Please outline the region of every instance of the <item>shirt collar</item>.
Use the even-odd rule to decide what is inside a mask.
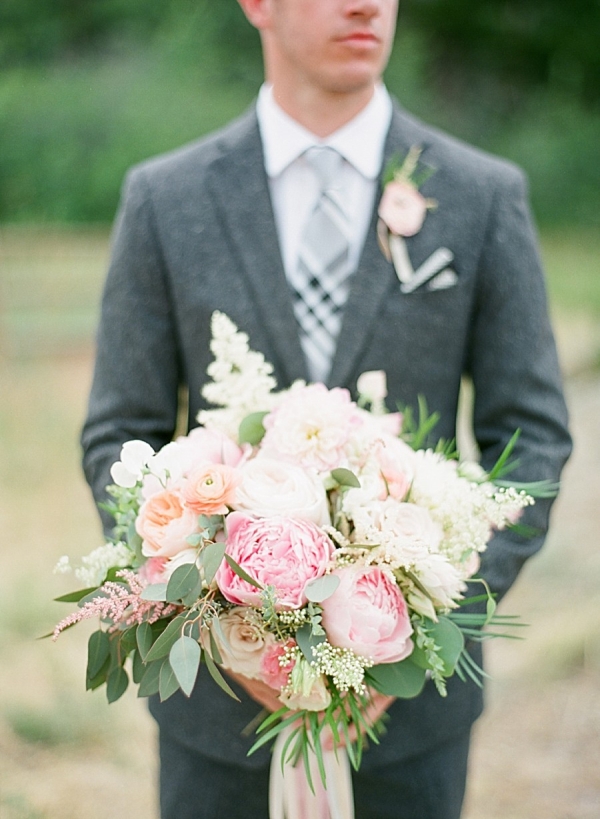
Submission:
[[[284,112],[276,102],[270,85],[264,84],[260,90],[256,109],[264,150],[266,172],[269,177],[275,178],[310,147],[328,145],[336,150],[367,179],[376,179],[381,169],[385,139],[391,122],[392,104],[388,93],[383,84],[378,84],[370,101],[365,108],[349,122],[325,139],[317,137]]]

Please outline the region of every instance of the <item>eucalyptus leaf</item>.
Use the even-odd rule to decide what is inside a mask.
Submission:
[[[144,673],[140,681],[137,696],[141,698],[151,696],[157,694],[159,690],[159,679],[160,671],[164,660],[157,660],[146,665]]]
[[[145,665],[140,654],[139,650],[135,650],[132,655],[132,679],[135,684],[139,684],[144,676],[146,669]]]
[[[315,636],[309,624],[305,624],[295,633],[296,641],[308,663],[313,662],[314,658],[312,651],[312,646],[316,647],[321,643],[325,641],[325,637],[319,635]]]
[[[95,676],[90,678],[86,674],[86,690],[95,690],[105,683],[108,675],[111,669],[111,663],[110,656],[107,656],[105,662]]]
[[[151,627],[148,622],[143,622],[137,627],[136,640],[140,656],[144,662],[153,642],[153,632]]]
[[[86,675],[87,679],[93,679],[99,672],[106,661],[110,654],[110,639],[108,634],[100,629],[91,634],[88,643],[88,655]]]
[[[404,699],[410,699],[416,697],[423,689],[426,678],[426,672],[411,661],[410,657],[399,662],[382,664],[377,665],[367,670],[365,676],[368,683],[381,693]]]
[[[266,431],[263,424],[263,420],[269,412],[255,412],[245,417],[242,421],[239,427],[238,438],[240,444],[248,443],[253,446],[259,445]]]
[[[200,555],[200,560],[203,568],[204,578],[207,585],[211,584],[213,580],[225,554],[226,543],[209,543],[202,551]]]
[[[168,582],[166,592],[166,601],[172,603],[176,603],[186,596],[199,585],[200,577],[199,573],[195,563],[189,563],[178,567],[173,573]]]
[[[244,570],[231,556],[226,553],[224,556],[226,561],[234,573],[251,585],[262,591],[263,587]]]
[[[150,662],[167,656],[172,646],[182,634],[183,627],[187,619],[187,615],[182,614],[174,618],[154,643],[147,653],[145,658],[145,662]]]
[[[166,602],[167,583],[155,583],[157,584],[152,584],[145,587],[140,596],[142,600],[157,602]]]
[[[118,666],[109,673],[106,684],[107,686],[106,693],[109,704],[118,700],[125,692],[128,686],[129,680],[127,673],[121,666]]]
[[[340,584],[340,579],[337,575],[331,574],[327,574],[309,582],[305,585],[304,593],[308,600],[316,603],[320,603],[332,596]]]
[[[360,488],[361,485],[359,480],[353,472],[345,468],[341,467],[331,471],[331,477],[335,480],[338,485],[353,488]]]
[[[226,681],[216,665],[213,659],[207,651],[204,652],[204,657],[207,669],[213,679],[222,690],[235,700],[240,701],[239,698],[231,688]]]
[[[456,665],[464,647],[464,636],[458,626],[446,617],[441,616],[437,623],[432,623],[431,627],[428,627],[428,633],[434,638],[435,642],[440,648],[438,654],[444,664],[444,676],[451,676],[454,672]]]
[[[178,690],[180,686],[176,676],[169,662],[168,658],[165,658],[161,666],[159,674],[159,694],[161,702],[164,702]]]
[[[189,637],[183,636],[173,644],[169,653],[169,662],[181,689],[185,695],[189,697],[191,695],[197,676],[201,658],[201,649],[198,643]]]

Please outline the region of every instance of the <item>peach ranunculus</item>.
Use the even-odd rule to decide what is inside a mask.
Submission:
[[[322,621],[329,641],[332,645],[349,649],[375,663],[390,663],[402,660],[412,652],[413,646],[411,636],[413,631],[406,602],[391,573],[377,566],[361,566],[354,565],[339,568],[332,573],[340,578],[340,584],[334,593],[322,603],[323,611]]]
[[[312,522],[279,516],[255,519],[241,512],[232,512],[226,518],[227,540],[227,553],[256,581],[262,586],[274,586],[277,598],[277,609],[298,609],[307,602],[305,588],[307,583],[324,575],[328,567],[334,551],[333,543],[322,530]],[[260,606],[262,602],[260,590],[241,578],[232,570],[227,561],[222,561],[215,578],[220,590],[227,600],[238,605]]]
[[[258,623],[254,623],[248,616],[248,609],[239,607],[232,609],[219,617],[220,630],[213,628],[212,633],[222,658],[222,667],[251,679],[264,679],[262,670],[264,653],[275,648],[275,637],[260,627]],[[202,638],[207,648],[207,635]],[[225,641],[221,638],[220,634],[224,635]]]
[[[179,493],[173,490],[165,489],[150,496],[141,507],[136,522],[136,529],[142,540],[142,553],[148,557],[171,557],[180,552],[190,548],[186,538],[197,531],[197,515],[190,509],[186,508]]]
[[[379,216],[392,233],[399,236],[408,237],[415,235],[421,228],[425,218],[428,205],[427,201],[414,185],[406,180],[398,179],[388,183],[385,187],[378,211]]]
[[[187,478],[182,482],[181,493],[186,505],[198,515],[226,514],[234,501],[236,488],[239,483],[239,475],[233,468],[227,465],[215,463],[204,463],[191,470]]]

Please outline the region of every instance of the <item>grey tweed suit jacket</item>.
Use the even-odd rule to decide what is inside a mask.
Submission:
[[[548,318],[544,284],[521,171],[426,126],[396,106],[386,144],[385,161],[417,144],[423,147],[422,160],[437,169],[421,190],[439,203],[418,234],[406,241],[415,271],[441,247],[453,251],[452,273],[440,288],[427,281],[410,293],[402,292],[394,270],[376,245],[375,212],[349,296],[329,384],[355,388],[357,376],[365,370],[383,369],[387,372],[390,404],[416,405],[418,395],[426,396],[429,408],[442,413],[436,435],[453,439],[461,377],[467,374],[474,384],[474,429],[484,466],[491,466],[517,427],[522,431],[516,454],[520,462],[514,479],[556,481],[571,448],[555,347]],[[98,502],[103,498],[110,467],[125,440],[141,437],[157,448],[169,441],[174,433],[182,385],[189,390],[189,426],[203,404],[200,393],[209,361],[210,317],[215,308],[226,312],[273,365],[281,388],[307,375],[277,238],[255,112],[251,111],[223,130],[189,146],[136,167],[128,175],[114,233],[113,254],[103,300],[96,366],[87,419],[82,435],[85,473]],[[191,699],[178,694],[162,704],[154,700],[150,707],[163,732],[209,756],[257,767],[269,761],[267,750],[245,759],[252,740],[241,733],[260,709],[240,691],[241,705],[230,699],[202,672]],[[366,755],[363,767],[378,766],[433,747],[468,727],[482,710],[482,694],[475,686],[452,679],[446,700],[428,687],[420,697],[392,705],[386,738]],[[524,561],[542,545],[551,503],[542,501],[529,511],[525,521],[540,533],[527,541],[507,532],[496,535],[484,557],[482,571],[494,591],[501,597],[514,581]]]

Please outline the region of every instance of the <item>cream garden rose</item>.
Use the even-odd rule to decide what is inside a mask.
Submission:
[[[279,515],[311,521],[318,525],[329,525],[330,519],[326,493],[322,481],[317,474],[294,465],[266,457],[259,457],[247,462],[240,470],[240,482],[233,505],[235,509],[248,512],[260,517],[269,517]]]

